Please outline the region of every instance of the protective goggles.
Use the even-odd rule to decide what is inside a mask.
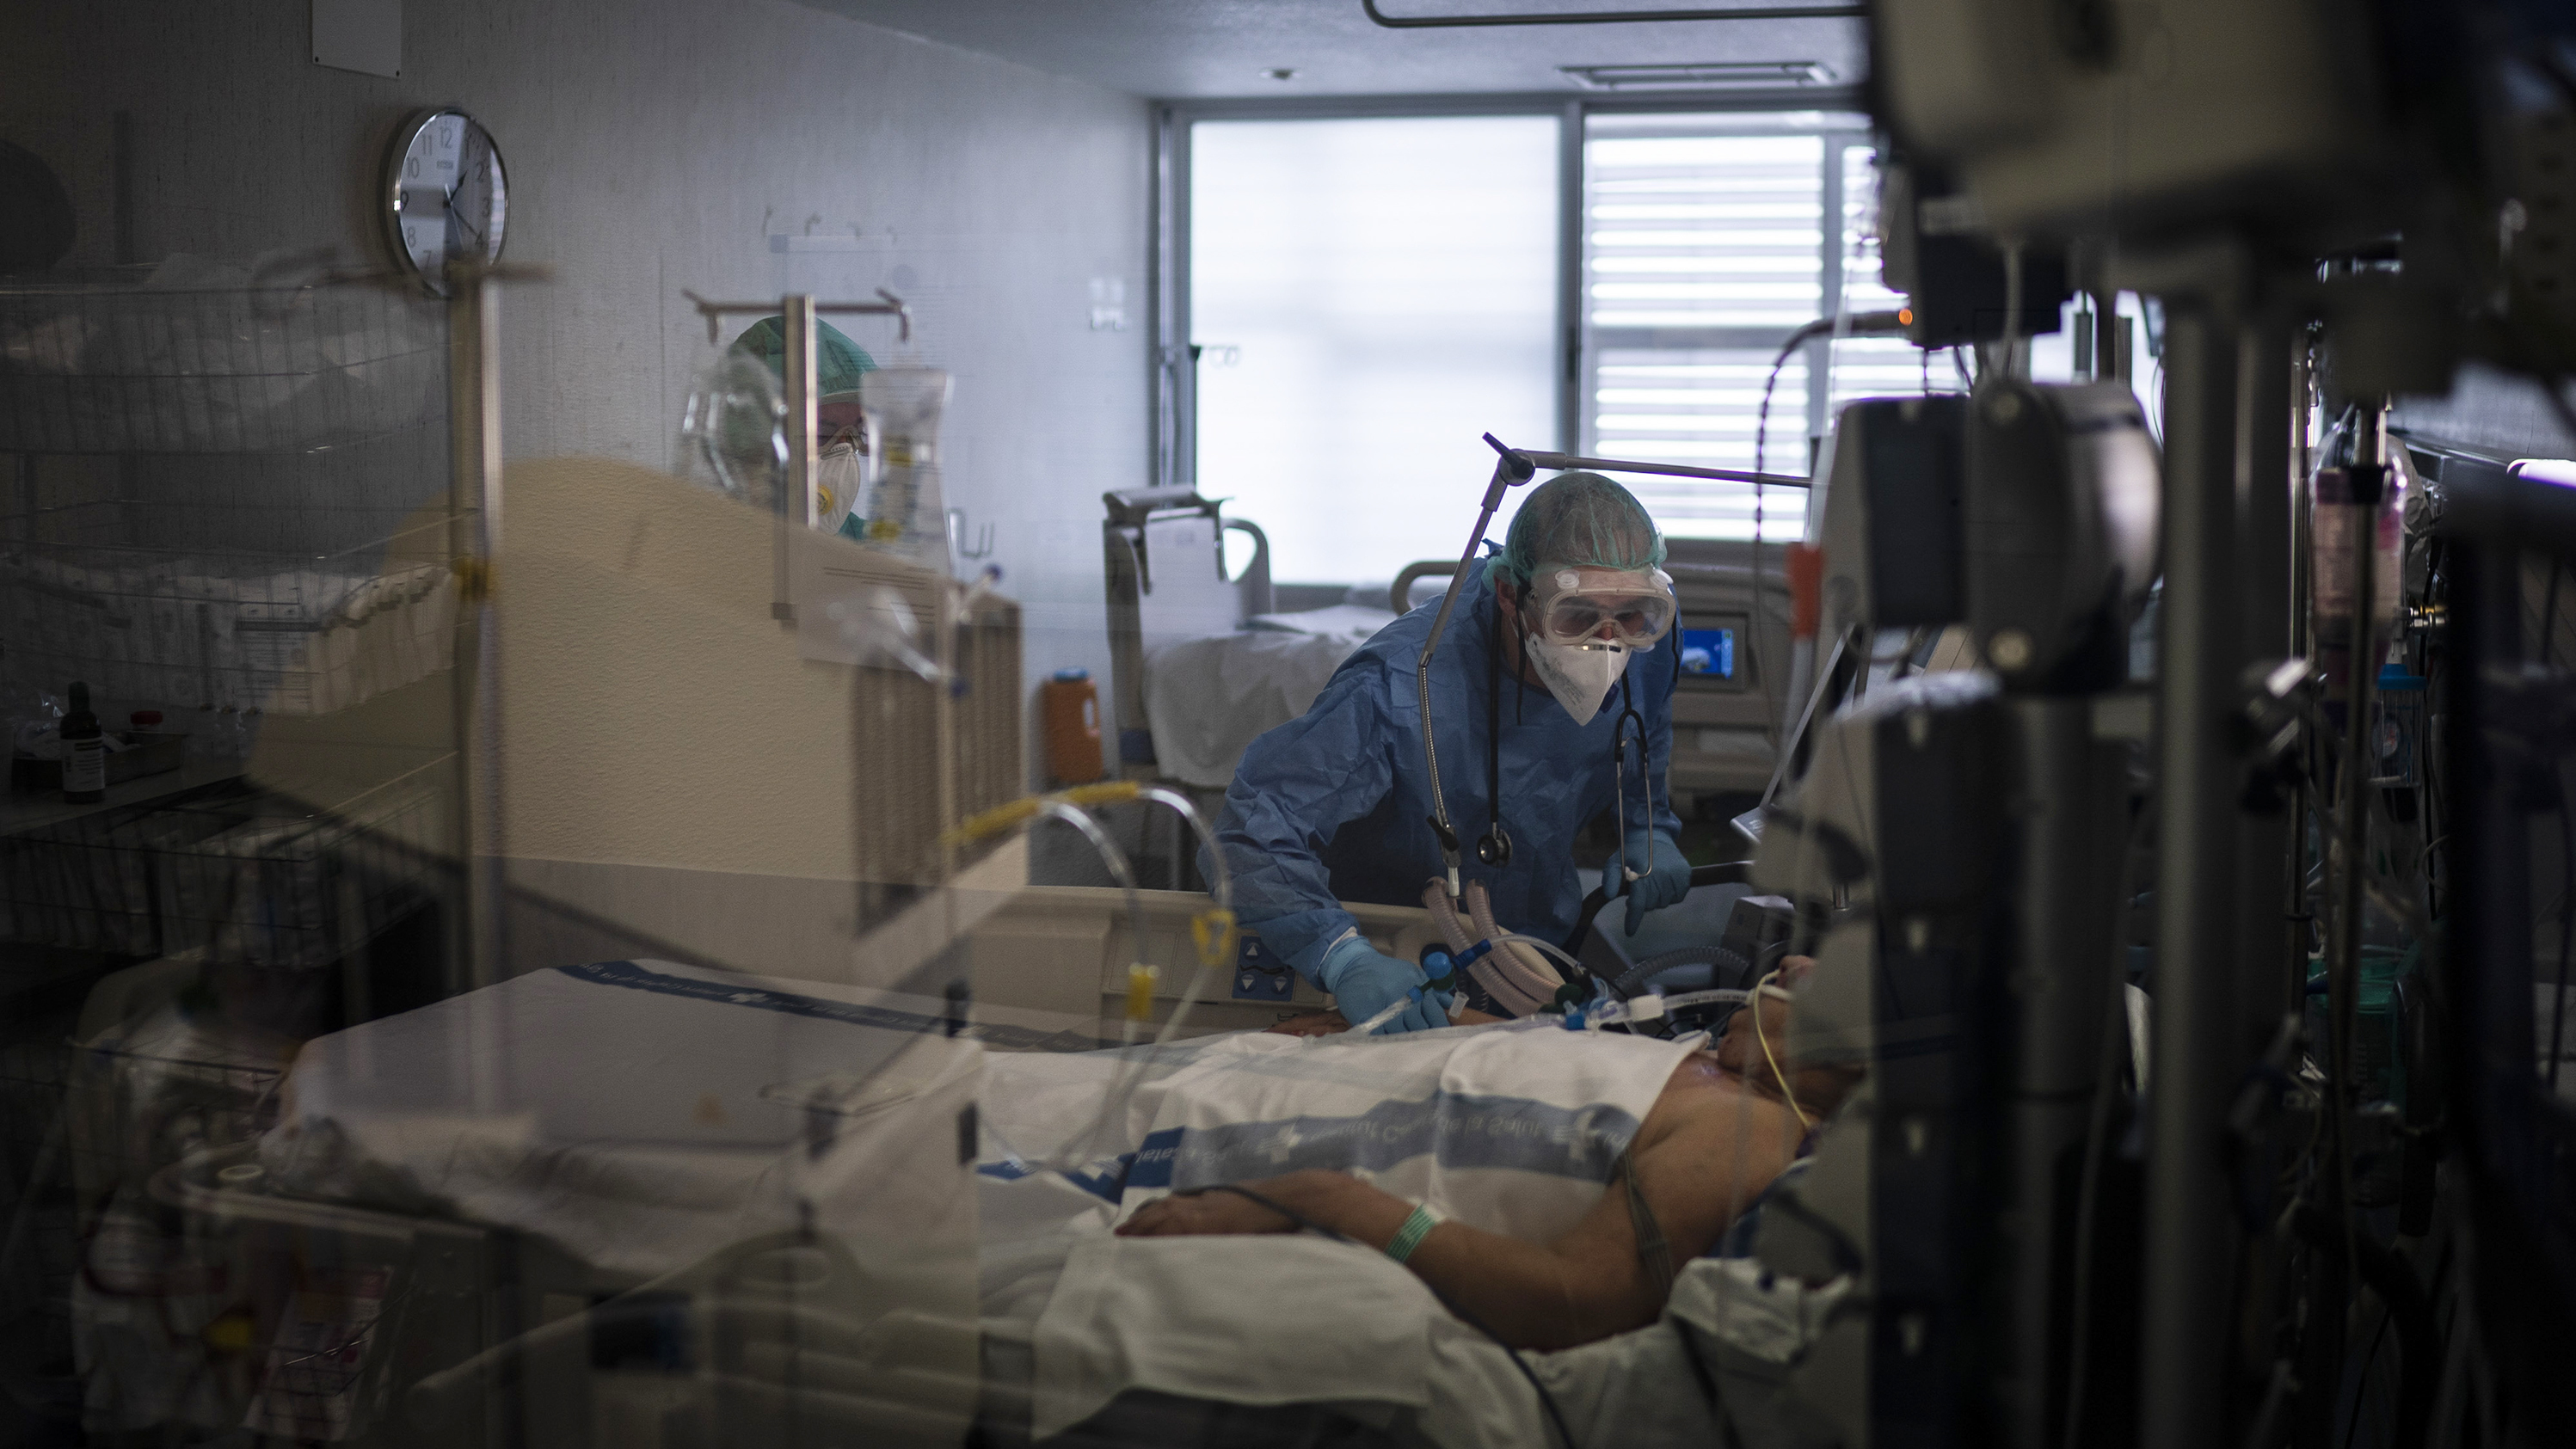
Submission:
[[[1671,627],[1677,609],[1670,578],[1662,571],[1636,572],[1591,568],[1542,569],[1534,580],[1529,613],[1541,638],[1559,645],[1640,650],[1652,647]]]

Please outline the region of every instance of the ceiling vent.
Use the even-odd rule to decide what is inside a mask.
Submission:
[[[1560,67],[1561,72],[1586,88],[1608,91],[1632,91],[1825,85],[1837,79],[1832,67],[1820,61],[1729,61],[1725,62],[1574,66]]]

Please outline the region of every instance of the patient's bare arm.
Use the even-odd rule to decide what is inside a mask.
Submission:
[[[1433,1289],[1515,1347],[1553,1349],[1588,1342],[1652,1322],[1661,1310],[1664,1292],[1641,1265],[1624,1189],[1613,1188],[1574,1228],[1548,1244],[1528,1243],[1448,1221],[1431,1230],[1406,1262]],[[1677,1265],[1704,1251],[1790,1160],[1801,1134],[1797,1121],[1778,1101],[1747,1090],[1703,1054],[1679,1067],[1630,1146],[1630,1162]],[[1411,1214],[1414,1205],[1342,1173],[1318,1170],[1243,1184],[1314,1223],[1382,1250]],[[1240,1195],[1214,1192],[1152,1203],[1118,1230],[1136,1236],[1285,1232],[1296,1225]]]
[[[1734,1018],[1713,1050],[1692,1056],[1676,1069],[1631,1145],[1630,1160],[1676,1265],[1702,1253],[1791,1160],[1806,1124],[1828,1116],[1859,1077],[1854,1070],[1803,1068],[1786,1054],[1792,1004],[1782,995],[1766,994]],[[1558,1349],[1651,1323],[1664,1297],[1640,1262],[1624,1188],[1612,1187],[1574,1229],[1543,1246],[1443,1222],[1422,1240],[1406,1263],[1434,1289],[1516,1347]],[[1244,1185],[1312,1222],[1381,1249],[1413,1211],[1411,1204],[1339,1172],[1307,1171]],[[1141,1236],[1286,1232],[1296,1225],[1239,1195],[1211,1193],[1166,1199],[1142,1210],[1118,1231]],[[1784,959],[1777,982],[1794,988],[1816,964],[1807,957]]]

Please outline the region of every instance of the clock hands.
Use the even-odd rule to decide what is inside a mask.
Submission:
[[[489,156],[475,157],[471,174],[461,174],[457,186],[447,193],[447,214],[452,223],[464,231],[478,251],[487,250],[487,238],[483,230],[465,221],[463,212],[456,205],[460,193],[464,191],[468,180],[480,180],[483,184],[483,197],[488,207],[491,197]]]

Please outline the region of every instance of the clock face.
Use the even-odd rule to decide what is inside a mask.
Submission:
[[[501,158],[487,130],[462,112],[442,109],[423,113],[401,127],[388,160],[385,188],[390,237],[396,250],[434,296],[448,296],[446,266],[451,257],[496,261],[501,255],[507,218],[507,186]]]

